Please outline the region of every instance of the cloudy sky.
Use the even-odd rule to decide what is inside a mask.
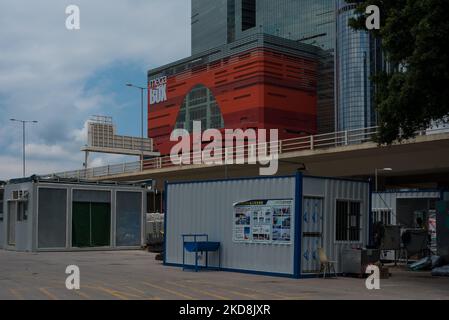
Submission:
[[[188,56],[190,52],[190,1],[180,0],[0,0],[0,180],[22,176],[21,161],[22,135],[21,126],[8,120],[12,118],[40,121],[35,125],[29,125],[27,131],[27,174],[41,174],[81,168],[84,156],[79,150],[86,142],[85,121],[92,115],[107,115],[113,117],[119,134],[140,136],[140,92],[124,86],[129,82],[146,85],[146,70]],[[66,7],[72,4],[78,5],[81,12],[81,28],[78,32],[66,30]],[[131,160],[116,156],[92,155],[92,166]]]

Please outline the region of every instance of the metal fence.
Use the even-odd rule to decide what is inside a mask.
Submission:
[[[315,135],[264,143],[254,144],[217,149],[214,154],[215,159],[222,159],[222,165],[237,163],[254,163],[257,155],[261,160],[261,155],[269,156],[272,151],[278,151],[279,155],[297,152],[311,151],[363,144],[373,142],[378,131],[378,127],[366,128],[339,132]],[[172,161],[171,156],[162,156],[153,158],[148,160],[125,163],[85,169],[51,174],[46,176],[53,177],[81,179],[87,179],[102,178],[115,175],[155,170],[173,167],[180,167],[192,164],[202,164],[203,154],[201,151],[182,158],[182,161]],[[418,135],[428,135],[440,133],[449,132],[447,128],[443,129],[435,129],[419,132]]]

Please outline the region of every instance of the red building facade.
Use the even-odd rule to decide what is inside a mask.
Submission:
[[[315,134],[317,130],[317,73],[318,63],[311,47],[285,40],[279,40],[275,37],[259,35],[238,43],[233,43],[233,48],[226,46],[164,67],[149,71],[149,93],[148,120],[149,136],[154,139],[155,149],[165,155],[170,153],[170,149],[177,142],[170,142],[170,135],[175,128],[191,129],[189,122],[195,120],[203,122],[203,130],[211,128],[224,129],[279,129],[279,139],[286,139],[308,134]]]

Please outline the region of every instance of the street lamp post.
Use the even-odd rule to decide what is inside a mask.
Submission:
[[[380,169],[376,168],[375,171],[375,189],[377,193],[378,191],[378,176],[379,172],[390,172],[394,170],[391,168],[384,168]]]
[[[25,140],[26,134],[26,125],[27,123],[31,123],[35,124],[39,122],[38,121],[32,120],[24,120],[14,119],[10,119],[10,121],[22,123],[22,132],[23,148],[22,152],[23,162],[23,177],[27,176],[26,175],[26,144]]]
[[[130,84],[126,84],[126,86],[138,89],[141,91],[141,163],[140,161],[141,167],[141,171],[143,171],[144,150],[144,145],[143,147],[144,141],[144,91],[148,90],[147,88],[129,83]]]

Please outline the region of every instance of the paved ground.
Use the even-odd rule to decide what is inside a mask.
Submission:
[[[258,299],[401,299],[449,299],[449,278],[433,278],[427,273],[413,273],[395,270],[392,278],[381,282],[381,291],[368,291],[365,287],[363,279],[344,278],[334,279],[304,279],[300,280],[277,278],[225,272],[184,272],[178,268],[165,267],[154,259],[154,255],[143,251],[70,253],[25,253],[9,252],[0,250],[0,299],[119,299],[123,300],[134,299],[191,299],[212,300],[241,299],[247,300]],[[81,272],[81,291],[70,291],[65,288],[65,267],[72,264],[79,265]]]

